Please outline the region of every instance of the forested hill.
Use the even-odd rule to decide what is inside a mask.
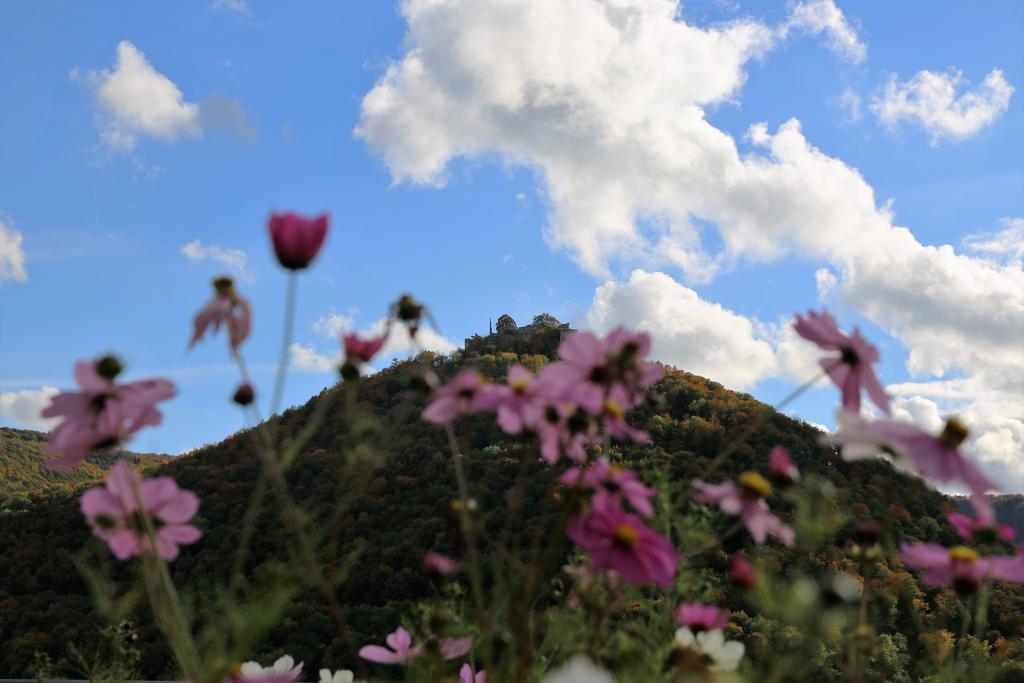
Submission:
[[[106,453],[94,456],[72,469],[58,472],[44,467],[45,461],[51,457],[42,452],[48,434],[34,431],[0,427],[0,511],[7,509],[22,509],[30,505],[31,497],[58,491],[72,491],[101,480],[105,472],[120,457],[134,464],[156,465],[168,461],[173,456],[150,454],[142,454],[125,451],[112,454]]]
[[[421,565],[425,551],[456,552],[449,504],[457,495],[445,431],[420,419],[422,400],[409,398],[407,384],[417,365],[411,361],[396,364],[360,382],[353,396],[345,384],[332,387],[272,421],[270,428],[283,444],[291,444],[306,427],[316,426],[287,473],[292,495],[319,524],[321,561],[334,563],[356,548],[362,549],[338,591],[356,644],[377,642],[404,619],[410,624],[414,605],[432,595],[433,588]],[[805,476],[817,475],[831,482],[837,507],[853,519],[890,519],[888,538],[955,543],[955,531],[942,519],[951,506],[949,500],[881,461],[846,463],[819,445],[819,430],[778,413],[745,394],[728,391],[714,381],[671,369],[652,391],[652,400],[632,413],[631,422],[650,431],[654,443],[619,448],[618,457],[647,469],[664,482],[686,482],[697,475],[713,481],[750,469],[763,469],[768,451],[777,444],[787,447]],[[45,652],[56,663],[51,675],[69,675],[68,643],[87,651],[98,647],[99,618],[72,559],[88,541],[100,566],[112,565],[115,579],[130,577],[124,565],[110,562],[105,546],[91,538],[72,494],[52,496],[28,510],[0,514],[0,676],[32,678],[36,651]],[[243,432],[159,468],[202,499],[197,521],[205,537],[183,550],[171,569],[203,620],[216,610],[213,597],[229,573],[244,512],[259,471],[250,433]],[[536,452],[532,441],[504,436],[490,414],[461,419],[456,429],[467,455],[467,478],[490,538],[504,527],[504,507],[517,474],[519,454]],[[306,671],[352,664],[351,656],[317,595],[295,595],[280,626],[271,629],[251,655],[267,662],[285,652],[304,662]],[[897,593],[910,585],[929,619],[958,620],[956,596],[944,590],[916,588],[903,569],[895,565],[877,580],[876,594],[886,601],[892,632],[910,629],[897,608]],[[824,551],[768,545],[755,554],[781,571],[792,565],[820,573],[853,568],[843,549],[847,532],[842,531]],[[275,561],[287,561],[295,547],[279,517],[268,510],[256,531],[246,569],[250,577],[268,576]],[[536,369],[546,358],[501,353],[468,358],[426,355],[419,358],[446,378],[469,362],[491,377],[500,377],[516,359]],[[142,654],[140,678],[171,678],[175,672],[145,609],[137,608],[130,617],[139,629]],[[531,458],[523,516],[527,524],[547,511],[550,478],[560,471]],[[998,590],[990,618],[991,627],[1006,634],[1024,627],[1024,594]],[[713,457],[754,420],[758,428],[716,471],[707,471]],[[704,513],[681,495],[666,502],[684,515]],[[726,567],[727,555],[714,552],[708,562]],[[789,517],[785,501],[772,499],[772,504]],[[907,641],[915,643],[918,634],[906,632]],[[723,577],[715,590],[728,591]],[[741,610],[738,596],[730,605]]]

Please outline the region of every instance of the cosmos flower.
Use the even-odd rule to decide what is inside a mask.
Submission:
[[[50,433],[44,452],[64,456],[46,463],[48,467],[60,470],[69,468],[95,451],[116,449],[126,443],[134,433],[146,426],[155,426],[161,424],[162,416],[155,405],[174,396],[176,392],[175,384],[163,379],[154,379],[118,384],[113,381],[121,371],[122,365],[114,356],[106,356],[96,361],[80,361],[75,364],[74,375],[81,391],[60,393],[53,397],[49,406],[41,412],[42,418],[62,417],[61,421]]]
[[[859,412],[861,403],[860,393],[862,385],[874,403],[886,413],[890,412],[890,398],[880,384],[872,366],[880,360],[879,351],[865,339],[856,327],[850,336],[840,331],[835,321],[828,312],[817,313],[811,310],[806,318],[798,314],[794,323],[794,329],[799,335],[816,344],[824,350],[839,352],[834,356],[829,356],[821,359],[820,364],[841,391],[843,408],[855,413]]]
[[[758,544],[764,544],[768,534],[774,535],[785,545],[792,545],[795,541],[795,532],[771,512],[765,500],[772,490],[770,483],[757,473],[745,471],[739,478],[739,486],[730,481],[719,484],[711,484],[698,479],[693,480],[693,486],[698,492],[695,498],[699,502],[716,505],[728,515],[740,517],[744,525]]]
[[[951,585],[963,594],[969,594],[977,591],[985,579],[1000,580],[1019,583],[1024,583],[1024,555],[1002,556],[981,556],[976,550],[963,546],[948,548],[935,544],[927,543],[908,544],[903,542],[900,549],[900,558],[908,568],[926,570],[922,578],[925,583],[936,585]]]
[[[318,683],[354,683],[354,673],[350,670],[339,670],[332,673],[329,669],[320,669],[319,674],[320,678]]]
[[[789,484],[794,483],[800,479],[800,472],[793,462],[787,450],[781,446],[777,446],[769,453],[769,472],[773,479],[782,484]]]
[[[729,613],[713,605],[707,605],[697,602],[682,603],[678,606],[676,614],[676,622],[689,628],[695,632],[726,628],[729,620]]]
[[[626,513],[613,504],[600,504],[588,513],[578,516],[571,521],[567,531],[569,538],[589,552],[591,565],[594,569],[615,571],[625,582],[639,584],[651,581],[663,586],[671,585],[674,579],[679,558],[670,541],[646,527],[638,517]]]
[[[422,414],[423,419],[436,424],[449,424],[459,415],[473,413],[483,409],[480,404],[480,390],[485,385],[485,381],[479,373],[471,370],[462,370],[449,383],[443,386],[436,391],[430,403],[424,410]]]
[[[240,668],[240,676],[236,680],[240,683],[295,683],[301,675],[303,663],[295,665],[294,660],[291,656],[285,655],[276,660],[272,666],[265,668],[255,661],[244,662]]]
[[[170,561],[177,557],[180,544],[189,544],[198,540],[202,534],[198,528],[187,523],[195,514],[199,506],[199,498],[190,491],[179,489],[171,477],[157,477],[146,480],[120,459],[108,473],[105,487],[95,487],[84,492],[80,500],[80,507],[95,535],[104,540],[118,559],[125,559],[142,554],[150,549],[150,539],[146,533],[143,513],[149,516],[156,542],[156,553],[165,560]]]
[[[476,672],[472,666],[468,663],[465,663],[460,670],[459,677],[459,683],[487,683],[487,675],[485,671]]]
[[[423,562],[425,569],[429,572],[433,572],[443,576],[451,576],[457,571],[458,565],[457,561],[447,556],[434,552],[429,552],[425,554]]]
[[[195,316],[193,322],[193,333],[189,346],[191,348],[202,339],[210,327],[215,334],[222,325],[227,329],[230,352],[236,354],[239,346],[249,336],[252,326],[252,315],[251,308],[247,300],[238,294],[230,277],[218,277],[213,282],[214,296]]]
[[[615,683],[613,676],[607,671],[595,665],[585,655],[576,655],[562,667],[556,670],[549,672],[543,680],[543,683]]]
[[[1002,525],[992,518],[986,518],[980,515],[975,519],[958,512],[947,515],[947,520],[958,532],[962,537],[973,540],[995,540],[1012,541],[1015,535],[1015,530],[1007,525]]]
[[[482,388],[479,402],[484,409],[497,411],[497,423],[506,434],[519,434],[525,429],[535,429],[542,416],[544,399],[539,390],[541,386],[537,383],[535,375],[523,365],[516,363],[509,367],[507,375],[507,384],[488,384]]]
[[[310,219],[291,212],[281,214],[272,213],[268,221],[268,227],[277,259],[282,266],[290,270],[299,270],[307,268],[320,250],[328,231],[329,217],[325,213]]]
[[[731,559],[730,566],[729,577],[731,582],[736,586],[742,588],[750,588],[756,585],[758,579],[757,572],[748,560],[741,556],[736,556]]]
[[[841,409],[838,413],[839,428],[832,434],[823,438],[842,446],[842,456],[846,461],[874,457],[884,452],[892,456],[898,464],[914,471],[935,484],[962,482],[977,497],[997,488],[977,467],[960,453],[958,449],[968,436],[968,430],[955,417],[948,420],[943,430],[937,437],[911,424],[886,420],[870,421]]]
[[[376,337],[361,338],[357,333],[347,333],[342,336],[343,343],[346,359],[353,362],[358,365],[368,362],[377,354],[387,341],[388,335],[388,330],[385,330],[382,334]]]
[[[412,646],[411,635],[402,626],[386,637],[387,648],[377,645],[369,645],[362,647],[359,651],[359,657],[372,662],[390,664],[402,663],[421,656],[424,650],[424,644]]]
[[[607,456],[601,456],[590,469],[571,468],[562,475],[561,482],[567,486],[574,486],[578,483],[594,492],[594,506],[606,504],[616,505],[623,499],[627,500],[636,512],[649,519],[654,513],[650,498],[657,495],[657,490],[644,485],[634,471],[611,464]]]
[[[680,652],[676,657],[679,662],[680,668],[697,673],[703,670],[713,673],[735,671],[745,653],[745,646],[740,642],[726,640],[722,629],[714,629],[695,633],[688,627],[683,626],[676,631],[675,642]],[[686,656],[692,654],[697,656]]]

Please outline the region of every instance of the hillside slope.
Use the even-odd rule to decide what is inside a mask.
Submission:
[[[332,561],[359,547],[362,551],[338,591],[356,643],[376,642],[434,590],[421,568],[427,550],[454,552],[448,504],[457,496],[445,432],[420,420],[422,401],[408,399],[406,388],[414,363],[398,363],[360,383],[357,396],[349,402],[344,386],[335,386],[271,421],[282,443],[289,443],[322,410],[326,418],[299,454],[287,475],[294,496],[320,524],[323,557]],[[955,531],[941,520],[951,507],[949,500],[883,462],[846,463],[819,445],[818,429],[780,414],[749,396],[725,390],[717,382],[672,369],[655,387],[656,399],[634,411],[632,422],[649,429],[654,443],[621,447],[619,456],[628,462],[643,463],[668,480],[687,481],[697,475],[712,480],[762,466],[770,447],[784,444],[806,476],[819,475],[834,484],[838,505],[856,518],[893,518],[889,533],[896,538],[955,543]],[[101,621],[73,564],[73,557],[88,541],[102,559],[106,549],[90,537],[73,495],[65,493],[43,500],[29,510],[0,514],[0,676],[32,677],[34,651],[45,651],[56,663],[55,673],[68,673],[67,644],[96,645]],[[203,501],[196,521],[206,534],[200,542],[185,549],[172,567],[176,580],[194,597],[201,618],[218,583],[226,582],[248,498],[260,468],[247,431],[160,467]],[[467,476],[489,532],[496,534],[503,526],[502,510],[517,475],[518,456],[531,442],[507,437],[497,429],[491,416],[477,415],[458,424],[458,435],[468,455]],[[291,600],[285,619],[267,634],[254,655],[292,654],[312,672],[322,665],[339,666],[352,659],[316,595],[302,593]],[[246,567],[249,576],[259,576],[294,551],[277,515],[263,514]],[[813,554],[806,548],[764,547],[758,552],[781,569],[792,564],[823,573],[850,565],[841,548],[847,537],[841,532],[834,547]],[[143,605],[132,616],[141,636],[143,678],[168,678],[176,673]],[[1024,595],[1013,587],[997,595],[989,623],[1006,634],[1024,628]],[[537,462],[530,466],[523,518],[543,516],[552,469]],[[716,453],[753,420],[761,426],[713,473],[707,469]],[[505,353],[469,359],[486,374],[497,378],[517,356]],[[425,356],[441,376],[449,376],[463,364],[462,358]],[[114,578],[127,579],[127,569],[104,560]],[[928,598],[939,610],[945,597],[930,589]],[[358,472],[338,484],[338,472]],[[338,500],[345,504],[339,516],[331,519]],[[521,360],[535,365],[544,359],[534,356]],[[683,500],[671,502],[682,510],[690,509]]]

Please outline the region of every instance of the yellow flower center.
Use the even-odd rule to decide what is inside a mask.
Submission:
[[[966,439],[969,435],[969,431],[964,424],[956,418],[950,418],[946,423],[943,432],[939,435],[938,440],[950,448],[955,449],[959,447]]]
[[[604,412],[616,419],[622,419],[625,415],[624,409],[616,402],[611,399],[605,399],[603,406]]]
[[[613,477],[623,472],[623,468],[618,465],[614,464],[609,467],[609,472]]]
[[[613,533],[614,542],[618,545],[628,549],[635,547],[639,540],[639,533],[632,527],[626,524],[620,524],[615,529]]]
[[[763,476],[755,472],[743,472],[738,479],[741,490],[747,497],[757,499],[764,498],[770,495],[772,491],[772,486]]]
[[[973,563],[978,561],[980,558],[979,554],[974,550],[965,546],[958,546],[950,549],[949,554],[951,560],[955,562]]]
[[[525,391],[530,385],[532,381],[530,377],[522,377],[510,383],[510,388],[516,393],[521,393]]]

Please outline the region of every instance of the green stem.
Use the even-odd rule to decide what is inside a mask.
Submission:
[[[298,279],[295,271],[289,271],[287,289],[285,315],[282,343],[272,398],[271,407],[271,415],[279,410],[282,399],[289,361],[290,348],[293,332],[297,293],[297,283]]]

